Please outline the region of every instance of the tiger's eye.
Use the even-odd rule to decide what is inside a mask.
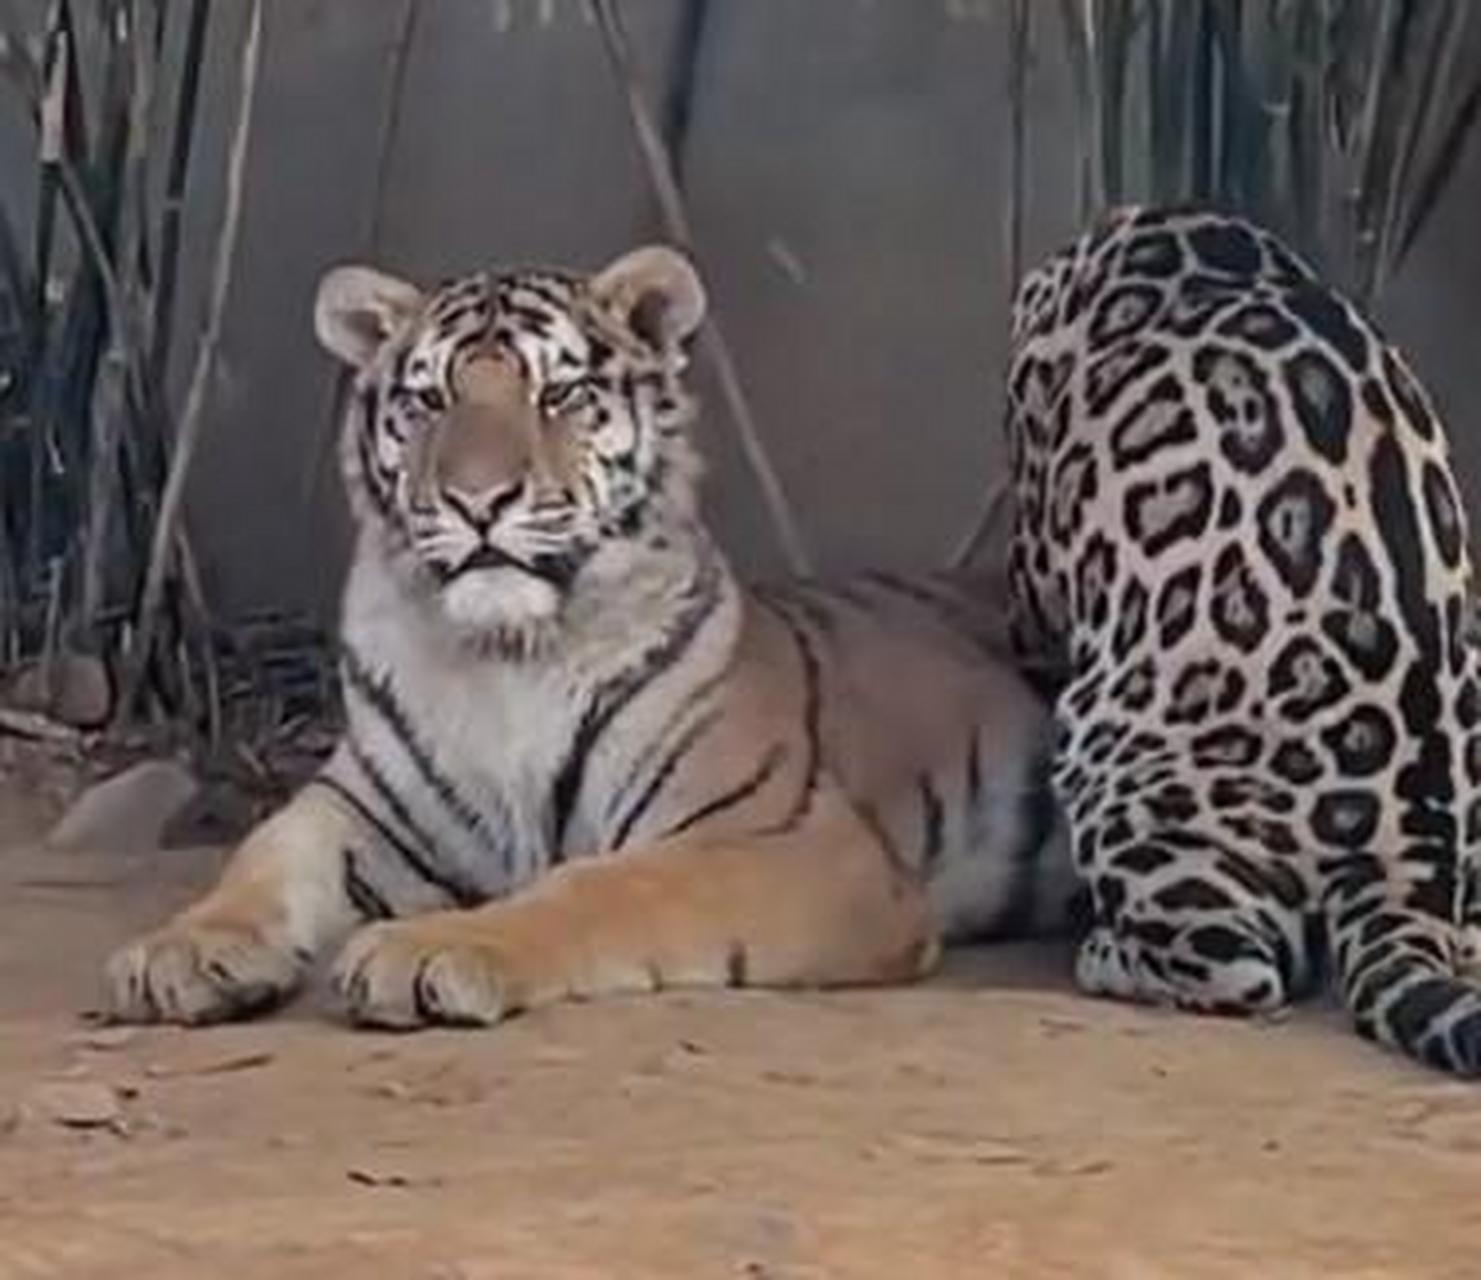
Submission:
[[[593,399],[593,392],[589,382],[581,379],[567,382],[549,384],[542,388],[538,397],[538,404],[542,413],[549,415],[573,413],[589,406]]]

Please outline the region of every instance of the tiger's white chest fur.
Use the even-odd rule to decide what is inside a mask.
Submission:
[[[563,629],[558,651],[518,660],[483,650],[398,581],[381,557],[362,548],[350,573],[342,619],[343,668],[347,733],[329,770],[376,807],[396,833],[422,852],[439,879],[470,898],[504,895],[559,861],[601,851],[609,798],[630,776],[632,758],[694,686],[719,674],[730,661],[740,610],[729,575],[716,560],[718,598],[692,600],[697,558],[677,552],[638,572],[621,569],[622,588],[609,596],[593,589]],[[695,626],[665,679],[638,684],[598,734],[587,728],[624,691],[653,648],[655,631],[666,617],[682,627],[686,609],[698,611]]]

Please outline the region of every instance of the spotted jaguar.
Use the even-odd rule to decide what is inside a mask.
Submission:
[[[1372,322],[1267,229],[1236,217],[1189,209],[1120,209],[1024,279],[1014,302],[1007,422],[1016,513],[1008,557],[1017,645],[1059,665],[1053,782],[1071,824],[1075,866],[1089,897],[1089,925],[1076,956],[1077,983],[1091,993],[1213,1012],[1270,1013],[1330,978],[1360,1033],[1455,1074],[1481,1073],[1481,989],[1471,983],[1477,928],[1473,879],[1481,822],[1481,686],[1470,628],[1468,531],[1439,416],[1413,374]]]

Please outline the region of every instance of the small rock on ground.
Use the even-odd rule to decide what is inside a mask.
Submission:
[[[73,803],[47,837],[47,843],[54,848],[139,852],[159,848],[166,827],[197,793],[201,784],[190,770],[175,760],[144,761],[86,789]]]
[[[103,1083],[88,1081],[53,1081],[40,1086],[33,1096],[33,1104],[43,1117],[59,1125],[70,1128],[104,1128],[117,1125],[122,1115],[119,1097],[115,1089]]]
[[[63,652],[55,655],[50,662],[35,661],[24,664],[7,680],[0,696],[5,704],[18,710],[38,713],[75,728],[94,728],[105,722],[112,708],[112,689],[106,667],[99,658],[87,654]]]

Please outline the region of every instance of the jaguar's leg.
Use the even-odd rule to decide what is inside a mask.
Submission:
[[[814,986],[911,980],[932,965],[938,948],[929,906],[920,885],[900,872],[870,830],[843,803],[817,798],[810,816],[785,832],[736,840],[676,838],[621,854],[565,865],[507,900],[471,910],[372,925],[351,937],[335,967],[335,982],[353,1021],[397,1028],[433,1023],[490,1025],[517,1011],[567,998],[653,990],[668,986]]]
[[[1213,1013],[1256,1013],[1276,1010],[1309,981],[1302,911],[1303,891],[1294,869],[1271,861],[1272,855],[1185,826],[1151,831],[1106,847],[1104,829],[1076,830],[1077,861],[1086,877],[1093,901],[1093,923],[1078,952],[1076,980],[1086,992]]]
[[[1460,926],[1457,963],[1464,976],[1474,984],[1481,984],[1481,789],[1473,785],[1461,798],[1455,809],[1462,815],[1461,838],[1455,884],[1456,891],[1455,917]],[[1481,730],[1474,730],[1465,737],[1460,758],[1464,760],[1481,759]]]

